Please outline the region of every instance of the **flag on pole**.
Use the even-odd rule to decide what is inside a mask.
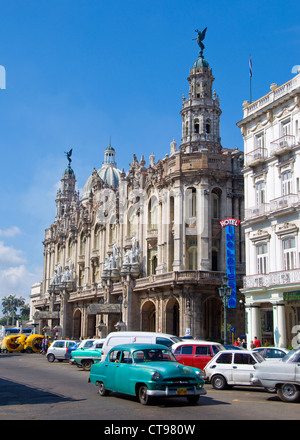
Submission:
[[[249,61],[249,72],[251,78],[253,76],[252,69],[252,65],[251,56],[250,54]]]

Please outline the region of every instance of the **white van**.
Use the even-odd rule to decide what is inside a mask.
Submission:
[[[134,343],[157,344],[166,345],[164,346],[170,347],[174,344],[181,341],[181,339],[175,336],[161,333],[140,331],[123,331],[118,332],[113,332],[108,335],[105,340],[102,349],[102,356],[101,361],[105,360],[106,357],[111,348],[117,345]]]

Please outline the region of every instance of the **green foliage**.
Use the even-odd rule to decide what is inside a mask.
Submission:
[[[17,298],[16,295],[9,295],[8,297],[4,297],[2,300],[2,311],[4,315],[6,318],[6,325],[14,325],[17,314],[18,309],[20,309],[22,316],[23,319],[27,319],[29,316],[29,306],[25,304],[25,299],[22,297]]]

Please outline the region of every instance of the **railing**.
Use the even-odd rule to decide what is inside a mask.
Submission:
[[[245,210],[245,220],[248,219],[249,219],[262,216],[268,214],[270,210],[270,207],[268,203],[262,203],[258,206],[246,209]]]
[[[295,136],[291,135],[285,135],[280,138],[270,143],[271,147],[270,154],[273,155],[279,155],[291,150],[295,145],[296,144],[295,140]]]
[[[245,118],[259,109],[268,105],[273,102],[281,96],[289,93],[300,85],[300,76],[298,75],[289,81],[281,86],[277,87],[266,95],[254,102],[245,106],[244,107],[244,118]]]
[[[274,199],[270,201],[270,212],[272,212],[291,207],[293,207],[299,204],[299,198],[297,194],[288,194],[275,199]]]
[[[245,166],[254,166],[260,163],[265,161],[268,157],[268,152],[266,148],[258,148],[246,154],[245,159]]]
[[[243,279],[243,289],[251,288],[272,287],[270,286],[284,285],[296,283],[299,283],[300,277],[300,269],[293,269],[295,270],[280,271],[267,274],[260,274],[245,276]]]
[[[283,196],[273,199],[268,203],[263,203],[257,206],[251,208],[245,209],[245,220],[253,219],[257,217],[266,216],[270,214],[273,214],[282,210],[288,210],[288,208],[293,209],[298,206],[299,206],[300,202],[299,194],[288,194]]]

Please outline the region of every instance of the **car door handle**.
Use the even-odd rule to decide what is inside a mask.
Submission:
[[[233,369],[237,369],[237,366],[233,366]]]

